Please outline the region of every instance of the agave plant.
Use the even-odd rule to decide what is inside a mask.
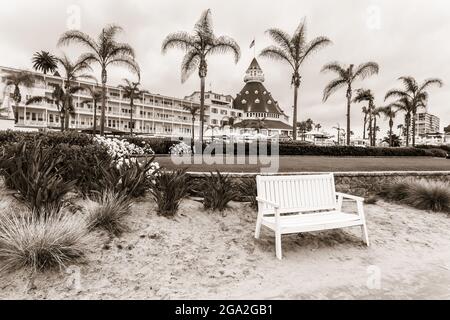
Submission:
[[[201,192],[203,196],[204,200],[203,202],[205,209],[211,209],[214,211],[218,211],[222,212],[226,209],[229,202],[236,199],[238,195],[236,188],[229,175],[223,175],[217,169],[216,173],[211,172],[210,175],[205,175],[203,181],[201,188],[202,188]]]

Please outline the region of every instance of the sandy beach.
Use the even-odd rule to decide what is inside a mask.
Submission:
[[[117,238],[111,238],[104,233],[97,232],[87,255],[86,264],[56,273],[37,275],[31,286],[28,271],[3,275],[0,280],[0,299],[368,299],[433,299],[450,299],[450,217],[444,214],[430,213],[380,201],[374,205],[365,205],[371,245],[368,249],[361,240],[359,228],[283,236],[284,260],[278,261],[275,257],[273,236],[269,230],[263,230],[260,241],[252,238],[257,213],[246,204],[232,203],[224,218],[220,213],[204,211],[201,203],[188,199],[183,202],[177,216],[173,219],[157,216],[151,199],[143,199],[133,205],[133,213],[127,218],[130,231]],[[352,210],[354,205],[347,203],[346,210]]]

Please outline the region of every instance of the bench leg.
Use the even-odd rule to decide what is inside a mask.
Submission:
[[[276,232],[275,235],[276,254],[276,257],[280,260],[282,260],[282,251],[281,238],[281,234],[280,232]]]
[[[262,220],[259,216],[258,214],[257,223],[256,221],[255,237],[257,239],[259,239],[260,235]]]
[[[367,246],[370,246],[368,235],[366,224],[364,223],[361,227],[363,239]]]

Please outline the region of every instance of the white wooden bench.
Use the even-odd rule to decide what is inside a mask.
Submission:
[[[333,174],[322,174],[320,175],[270,176],[257,176],[257,190],[258,214],[255,234],[255,238],[259,239],[261,226],[267,227],[275,232],[276,255],[278,259],[282,259],[281,235],[288,234],[333,229],[356,226],[361,226],[363,238],[368,247],[369,242],[364,213],[363,204],[364,198],[336,192]],[[344,198],[356,201],[358,214],[354,214],[342,212],[342,204]]]

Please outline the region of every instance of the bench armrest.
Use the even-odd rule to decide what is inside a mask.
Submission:
[[[350,199],[356,201],[364,201],[364,198],[356,196],[343,193],[337,192],[336,191],[336,195],[340,197]]]
[[[256,197],[256,200],[259,202],[261,202],[271,206],[277,209],[279,208],[279,205],[277,203],[267,200],[263,199],[259,197]]]

